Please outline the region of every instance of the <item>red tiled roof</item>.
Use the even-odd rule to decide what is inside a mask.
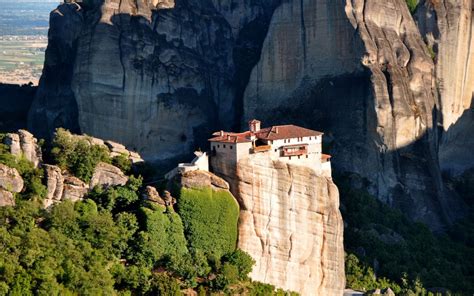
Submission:
[[[250,137],[253,135],[260,139],[267,140],[277,140],[295,138],[309,137],[316,136],[320,136],[324,133],[316,131],[293,125],[282,125],[262,129],[255,133],[248,131],[240,133],[224,132],[222,131],[213,133],[213,138],[209,139],[209,141],[214,142],[238,143],[245,142],[251,142]]]
[[[209,139],[209,141],[213,142],[234,143],[238,143],[251,142],[250,137],[252,133],[249,131],[241,133],[221,132],[217,132],[213,133],[213,138]],[[221,133],[223,134],[221,137]]]
[[[323,133],[316,131],[297,126],[293,125],[283,125],[279,126],[275,126],[267,128],[262,129],[256,133],[256,136],[261,139],[270,140],[277,140],[293,138],[309,137],[314,136],[318,136],[323,135]]]

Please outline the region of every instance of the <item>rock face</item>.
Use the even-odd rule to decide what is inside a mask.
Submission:
[[[242,91],[238,87],[246,78],[248,70],[256,61],[266,28],[276,0],[240,1],[204,1],[200,0],[178,1],[175,6],[173,1],[113,0],[94,4],[78,9],[76,4],[67,3],[59,6],[51,15],[50,37],[44,72],[36,98],[31,110],[29,127],[45,137],[55,128],[61,126],[102,138],[111,138],[138,152],[148,160],[160,160],[185,156],[199,146],[205,147],[207,135],[217,127],[232,127],[238,120],[234,111]]]
[[[37,87],[26,85],[21,86],[17,85],[4,84],[0,83],[0,132],[12,132],[21,129],[27,128],[27,123],[28,113],[36,92]]]
[[[17,170],[4,165],[0,163],[0,207],[9,206],[15,206],[15,200],[13,194],[14,193],[22,192],[24,184],[23,180]]]
[[[11,154],[19,157],[23,156],[28,160],[32,162],[36,168],[42,161],[42,154],[41,149],[38,145],[37,139],[29,132],[25,130],[18,130],[18,133],[11,133],[7,134],[4,141],[6,145],[10,147],[10,152]]]
[[[2,164],[0,164],[0,188],[1,188],[8,191],[17,193],[22,191],[24,184],[23,180],[17,170],[15,169]]]
[[[99,163],[96,167],[93,175],[90,182],[90,188],[97,186],[106,186],[104,187],[112,186],[125,185],[128,181],[128,177],[124,175],[124,173],[118,168],[112,165],[105,163]]]
[[[47,189],[47,196],[44,201],[44,207],[47,208],[56,203],[67,200],[70,200],[74,202],[81,200],[87,193],[89,189],[89,186],[79,179],[75,177],[66,175],[67,176],[63,176],[60,168],[56,166],[50,165],[43,165],[45,172],[46,181]]]
[[[257,261],[251,274],[251,279],[273,284],[282,288],[298,292],[303,295],[342,295],[345,286],[343,236],[343,223],[339,208],[339,194],[337,188],[330,178],[320,176],[312,169],[275,161],[255,154],[254,157],[240,161],[235,167],[226,163],[213,163],[214,171],[228,181],[232,192],[239,202],[241,209],[239,227],[238,247],[247,252]]]
[[[461,173],[465,170],[474,167],[474,154],[468,153],[474,149],[472,137],[466,136],[473,132],[474,118],[472,114],[474,107],[474,39],[474,20],[473,13],[474,5],[471,0],[452,0],[430,1],[425,0],[420,3],[415,16],[422,35],[435,56],[436,66],[436,82],[441,101],[442,124],[444,131],[440,145],[440,165],[442,169],[454,173]]]
[[[370,192],[381,200],[406,212],[410,217],[427,223],[434,229],[439,229],[463,215],[462,202],[442,184],[441,170],[460,172],[474,165],[472,130],[473,63],[472,54],[472,0],[421,0],[414,19],[403,0],[255,0],[189,0],[183,1],[111,0],[90,2],[80,8],[74,3],[61,4],[51,15],[51,25],[44,72],[30,114],[29,126],[43,137],[50,135],[54,128],[60,126],[122,143],[148,160],[164,161],[189,155],[198,147],[206,148],[206,140],[211,131],[232,128],[239,131],[241,123],[256,116],[268,124],[293,123],[325,132],[336,172],[356,173],[370,182]]]
[[[268,123],[278,123],[282,120],[325,131],[330,145],[336,172],[354,172],[371,181],[370,192],[387,203],[400,208],[413,218],[424,222],[437,230],[462,215],[461,201],[443,185],[438,160],[438,143],[441,136],[438,129],[442,116],[441,111],[442,103],[436,89],[435,65],[404,0],[378,1],[374,0],[346,1],[306,0],[302,1],[287,1],[277,8],[264,43],[260,60],[253,70],[244,98],[244,121],[258,116]]]

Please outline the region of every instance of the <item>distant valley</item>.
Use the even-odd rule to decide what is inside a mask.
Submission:
[[[37,86],[41,74],[44,61],[44,54],[47,44],[47,38],[49,14],[59,3],[59,1],[51,2],[8,2],[0,1],[0,82],[4,83],[19,84],[25,84],[32,83]]]

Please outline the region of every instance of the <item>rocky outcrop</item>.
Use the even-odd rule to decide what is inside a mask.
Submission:
[[[9,167],[0,163],[0,188],[1,188],[8,191],[18,193],[22,191],[23,189],[24,183],[22,178],[16,169],[12,168]]]
[[[24,182],[22,178],[16,169],[7,166],[0,163],[0,207],[9,206],[15,206],[15,199],[13,193],[18,193],[22,191],[24,186]]]
[[[209,172],[205,171],[198,170],[194,171],[187,172],[181,175],[177,176],[177,181],[181,187],[188,188],[199,188],[208,187],[216,189],[222,189],[229,190],[229,184],[223,179]]]
[[[47,208],[56,203],[67,200],[74,202],[81,200],[87,193],[89,189],[89,186],[79,179],[75,177],[68,175],[64,176],[60,168],[56,166],[50,165],[43,165],[45,172],[46,181],[47,189],[47,196],[43,202],[44,207]]]
[[[1,188],[0,189],[0,207],[13,206],[15,206],[15,200],[13,194],[10,192]]]
[[[10,133],[5,136],[4,142],[10,149],[10,153],[18,157],[24,157],[31,162],[37,168],[42,161],[42,153],[37,140],[31,133],[25,130],[18,130],[18,133]]]
[[[146,186],[146,187],[142,195],[143,199],[162,206],[166,206],[166,204],[159,194],[156,188],[151,186]]]
[[[128,181],[128,177],[118,168],[112,165],[105,163],[99,163],[96,167],[94,171],[93,175],[90,181],[90,188],[97,186],[101,186],[105,187],[114,186],[125,185]]]
[[[213,164],[214,171],[228,181],[232,192],[239,202],[241,209],[240,215],[238,247],[247,252],[257,261],[250,276],[254,280],[273,284],[278,287],[297,292],[303,295],[342,295],[345,285],[344,268],[343,223],[339,208],[339,198],[338,189],[331,179],[317,175],[313,169],[272,160],[262,155],[255,155],[250,158],[239,162],[236,167],[223,162]]]

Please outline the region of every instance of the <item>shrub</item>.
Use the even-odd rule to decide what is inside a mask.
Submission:
[[[411,13],[414,14],[418,5],[419,1],[420,0],[406,0],[406,2]]]
[[[129,173],[131,169],[132,165],[132,163],[130,159],[125,154],[121,154],[112,158],[112,164],[117,167],[121,169],[124,173]]]
[[[178,212],[183,220],[185,233],[189,246],[195,249],[199,249],[218,260],[225,254],[233,252],[236,248],[237,234],[237,226],[239,214],[239,206],[235,200],[229,192],[222,190],[214,190],[210,188],[190,189],[183,188],[178,199]]]
[[[57,129],[52,145],[51,154],[54,161],[61,169],[66,169],[85,182],[89,182],[96,166],[100,162],[110,163],[111,161],[108,149],[105,147],[91,144],[85,139],[72,136],[69,132],[63,129]]]

